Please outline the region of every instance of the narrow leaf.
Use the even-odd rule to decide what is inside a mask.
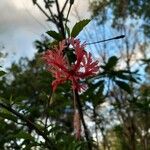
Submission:
[[[116,80],[115,82],[120,88],[124,90],[130,94],[131,94],[132,91],[131,90],[130,86],[125,82]]]
[[[0,73],[0,77],[6,74],[7,73],[1,70]]]
[[[127,75],[121,74],[118,72],[117,71],[118,74],[116,76],[121,79],[124,80],[132,81],[133,82],[137,83],[137,80],[133,77],[131,75]]]
[[[45,32],[50,36],[56,40],[58,40],[59,41],[63,39],[61,34],[60,34],[55,31],[51,31],[53,30]]]
[[[4,118],[5,119],[11,120],[12,121],[17,122],[17,118],[14,116],[8,113],[6,113],[0,112],[0,117]]]
[[[85,20],[80,21],[75,24],[72,30],[71,35],[72,37],[76,37],[83,29],[90,21],[89,19],[85,19]]]
[[[19,133],[15,135],[15,137],[21,139],[21,138],[24,139],[28,139],[33,141],[34,139],[30,134],[23,131],[20,131]]]

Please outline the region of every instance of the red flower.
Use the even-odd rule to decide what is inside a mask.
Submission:
[[[80,83],[81,78],[82,79],[86,79],[84,78],[95,75],[98,71],[99,69],[98,65],[98,61],[93,61],[91,53],[87,53],[85,50],[85,44],[80,44],[80,41],[73,38],[69,39],[67,39],[60,42],[59,43],[59,47],[56,47],[52,50],[48,50],[43,56],[43,57],[45,61],[48,66],[48,69],[52,74],[55,79],[52,83],[52,87],[53,91],[55,91],[58,85],[63,83],[68,80],[70,80],[72,83],[72,88],[78,90],[78,91],[85,90],[87,87],[87,85],[83,83]],[[70,64],[66,55],[64,55],[64,51],[67,46],[66,43],[68,43],[74,50],[75,55],[76,57],[76,61],[72,64]]]

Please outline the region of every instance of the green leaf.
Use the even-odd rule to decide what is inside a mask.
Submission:
[[[51,31],[53,30],[45,32],[50,36],[56,40],[60,41],[61,40],[63,39],[62,35],[58,33],[55,31]]]
[[[118,71],[116,76],[121,79],[124,80],[132,81],[133,82],[137,83],[137,80],[133,77],[130,75],[128,75],[120,74]]]
[[[132,91],[131,90],[130,86],[125,82],[116,80],[115,82],[120,88],[124,90],[130,94],[131,94]]]
[[[85,19],[85,20],[80,21],[75,24],[72,30],[71,35],[72,37],[76,37],[83,29],[90,21],[89,19]]]
[[[0,117],[4,118],[5,119],[11,120],[12,121],[17,122],[17,118],[14,116],[8,113],[6,113],[0,112]]]
[[[0,77],[6,74],[6,72],[1,70],[0,73]]]
[[[141,61],[143,61],[145,63],[150,63],[150,59],[141,59]]]
[[[33,141],[34,139],[30,134],[23,131],[21,131],[15,135],[16,138],[23,139],[28,139]]]
[[[14,99],[15,104],[16,103],[21,103],[22,101],[27,99],[29,97],[25,96],[22,95],[17,97]]]
[[[31,143],[27,145],[28,144],[24,144],[26,145],[25,149],[27,150],[31,150],[32,148],[32,147],[38,146],[42,146],[38,143],[34,143],[36,142],[32,143]],[[34,149],[35,148],[33,148],[33,149]]]
[[[118,61],[118,58],[115,56],[111,56],[113,57],[110,57],[106,65],[107,70],[108,69],[112,69],[111,68],[115,67]]]

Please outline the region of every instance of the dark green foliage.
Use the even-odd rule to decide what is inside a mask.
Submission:
[[[117,125],[119,126],[115,126],[113,130],[114,130],[115,133],[120,144],[120,146],[121,150],[125,150],[130,149],[127,143],[126,144],[126,139],[124,138],[122,125]],[[119,150],[119,148],[117,149]]]
[[[0,112],[0,115],[2,118],[10,120],[14,122],[17,122],[17,120],[16,116],[13,115],[9,112]]]
[[[50,136],[50,140],[55,144],[58,149],[62,149],[66,150],[75,149],[77,148],[82,150],[86,149],[86,142],[83,140],[79,142],[75,140],[75,137],[70,135],[73,131],[73,125],[72,123],[73,113],[67,113],[67,108],[69,105],[72,110],[73,98],[72,91],[70,90],[70,86],[67,82],[64,87],[60,85],[55,93],[51,95],[51,83],[53,79],[49,72],[45,71],[43,68],[43,63],[37,54],[36,59],[31,61],[25,60],[20,61],[20,65],[13,64],[11,68],[8,72],[11,76],[16,77],[9,83],[7,83],[8,78],[3,78],[1,81],[0,90],[3,91],[1,95],[1,100],[8,105],[11,105],[16,111],[20,112],[28,119],[33,123],[48,136]],[[34,129],[26,124],[26,123],[21,121],[18,117],[8,111],[1,109],[0,115],[1,125],[2,128],[5,123],[6,125],[13,124],[11,129],[7,130],[5,128],[5,134],[9,136],[3,137],[3,140],[0,140],[2,149],[4,149],[4,145],[10,143],[8,142],[12,141],[9,146],[13,148],[14,143],[22,139],[24,141],[19,144],[14,145],[19,149],[24,145],[26,149],[31,149],[31,147],[40,147],[45,149],[48,146],[43,142],[39,142],[35,135]],[[46,126],[51,128],[50,129],[44,128],[45,117],[47,117],[53,121],[53,123],[48,122]],[[48,109],[47,106],[48,102],[50,103]],[[9,120],[5,122],[4,119]],[[50,98],[49,100],[49,96],[53,96]],[[17,123],[20,122],[20,124]]]
[[[110,57],[106,65],[105,66],[106,69],[108,70],[113,69],[116,65],[118,61],[118,58],[115,56],[111,56],[113,57]]]
[[[29,133],[22,131],[18,132],[17,135],[16,133],[14,137],[19,139],[23,139],[27,140],[34,141],[34,139]]]
[[[52,43],[51,43],[49,38],[45,36],[44,37],[43,35],[42,40],[37,40],[34,42],[35,46],[38,51],[38,53],[43,53],[41,52],[45,51],[51,47]]]
[[[87,82],[89,88],[85,92],[82,96],[81,94],[83,100],[81,101],[87,102],[85,101],[90,101],[94,107],[95,107],[103,103],[104,101],[104,97],[103,93],[104,89],[104,84],[105,84],[104,80],[100,80],[95,83],[91,81],[94,81],[92,80],[94,79],[90,80]]]
[[[131,89],[129,85],[125,82],[116,80],[115,82],[120,88],[124,90],[130,94],[131,94]]]
[[[110,57],[105,65],[103,65],[101,66],[103,70],[104,71],[99,74],[99,78],[108,78],[106,79],[110,80],[120,87],[118,88],[120,88],[124,90],[130,94],[131,94],[131,89],[129,83],[129,82],[133,82],[137,83],[137,79],[134,77],[136,77],[136,73],[125,70],[116,70],[116,67],[119,59],[115,56],[111,56],[113,57]]]
[[[49,36],[58,41],[61,41],[63,38],[61,34],[51,30],[52,31],[48,31],[46,32]]]
[[[2,71],[0,71],[0,77],[6,74],[6,72]]]

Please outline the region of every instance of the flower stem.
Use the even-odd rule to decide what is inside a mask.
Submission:
[[[88,149],[91,150],[92,150],[92,146],[90,141],[89,132],[84,119],[83,115],[82,106],[79,95],[77,90],[74,90],[74,99],[76,103],[77,107],[80,117],[84,130],[86,140],[87,140],[88,145]]]

